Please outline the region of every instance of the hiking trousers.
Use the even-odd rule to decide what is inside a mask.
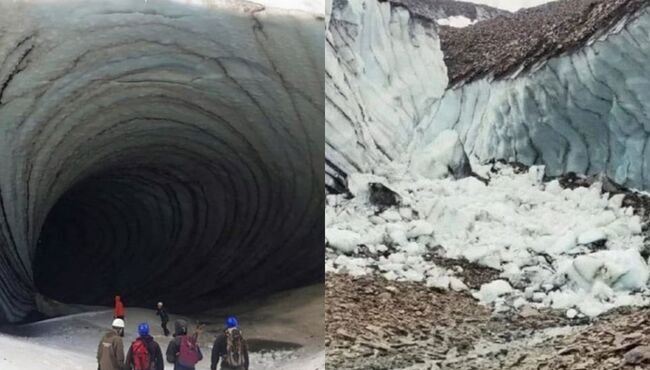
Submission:
[[[165,336],[169,336],[170,333],[167,327],[167,322],[162,322],[161,325],[162,328]]]

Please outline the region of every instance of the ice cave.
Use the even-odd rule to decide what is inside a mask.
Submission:
[[[0,322],[17,322],[35,309],[34,297],[36,293],[67,303],[111,305],[113,295],[120,292],[131,305],[150,305],[160,299],[181,310],[203,304],[219,304],[240,296],[252,297],[323,280],[323,187],[324,85],[323,16],[299,10],[277,9],[246,1],[215,2],[38,0],[34,1],[0,1]]]

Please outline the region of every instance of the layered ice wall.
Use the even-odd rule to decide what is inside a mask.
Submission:
[[[346,173],[363,172],[401,157],[413,138],[413,129],[427,114],[431,106],[443,93],[448,81],[435,25],[424,18],[412,15],[406,8],[398,4],[373,0],[335,0],[328,4],[328,17],[326,24],[325,64],[326,68],[326,111],[326,183],[330,190],[340,190],[344,187]]]
[[[35,291],[63,301],[79,303],[110,303],[114,294],[121,293],[130,306],[163,300],[180,309],[208,300],[223,302],[322,279],[323,201],[323,16],[295,11],[275,11],[247,1],[218,2],[208,7],[163,1],[0,1],[0,321],[17,321],[33,309]]]
[[[642,97],[648,89],[648,6],[625,16],[614,26],[586,22],[574,27],[585,29],[552,41],[561,53],[551,59],[543,58],[532,68],[494,79],[487,70],[483,78],[453,84],[441,97],[440,91],[446,83],[436,28],[394,2],[365,1],[334,1],[327,29],[326,61],[326,139],[327,185],[333,190],[343,189],[345,175],[356,172],[368,172],[388,162],[409,160],[405,153],[418,152],[432,143],[440,132],[451,128],[459,133],[467,151],[481,159],[504,158],[528,164],[545,164],[549,176],[572,171],[583,174],[604,173],[623,185],[648,189],[648,127],[650,114],[647,100]],[[597,34],[585,44],[572,38],[590,32]],[[416,25],[404,33],[404,24]],[[549,40],[538,40],[547,48]],[[507,16],[495,23],[507,23]],[[570,28],[570,19],[561,28]],[[526,42],[522,34],[517,42]],[[543,49],[553,56],[555,51]]]
[[[650,11],[646,5],[640,12],[627,16],[604,35],[577,49],[537,65],[532,70],[496,80],[487,77],[450,89],[418,127],[414,147],[427,146],[443,130],[452,128],[459,133],[467,151],[481,159],[504,158],[528,164],[545,164],[548,175],[556,175],[570,171],[583,174],[605,173],[619,183],[632,187],[650,189],[650,101],[646,98],[650,87]]]

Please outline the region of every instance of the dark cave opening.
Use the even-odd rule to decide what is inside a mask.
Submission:
[[[299,250],[278,252],[283,242],[281,233],[268,236],[260,235],[260,210],[261,200],[251,197],[245,187],[236,187],[237,181],[223,176],[219,170],[224,164],[214,160],[198,160],[168,153],[165,160],[144,161],[140,158],[103,170],[80,181],[62,195],[47,215],[38,239],[33,265],[34,281],[37,291],[46,297],[70,304],[112,305],[114,296],[121,295],[129,306],[151,307],[160,299],[179,310],[192,311],[215,305],[226,305],[244,299],[319,281],[323,275],[312,261],[320,257],[315,246],[303,248],[303,255]],[[288,273],[283,267],[288,260],[299,261],[304,258],[303,271],[296,262],[289,263],[295,269]]]
[[[161,299],[172,300],[182,284],[174,281],[182,276],[178,271],[189,268],[198,269],[207,262],[203,257],[224,241],[217,229],[228,220],[213,209],[219,207],[219,197],[207,189],[218,189],[213,179],[197,166],[177,167],[149,164],[135,165],[113,169],[91,176],[75,185],[62,196],[48,214],[39,237],[34,262],[34,276],[36,287],[43,295],[63,302],[86,304],[111,304],[115,294],[122,294],[130,304],[148,304],[153,300]],[[204,251],[198,259],[191,255],[197,251]]]

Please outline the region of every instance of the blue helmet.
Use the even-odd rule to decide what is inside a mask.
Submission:
[[[236,318],[233,316],[227,317],[226,324],[228,328],[233,328],[238,326],[238,322]]]
[[[150,330],[148,323],[145,322],[138,325],[138,332],[140,336],[145,336],[149,334],[149,330]]]

